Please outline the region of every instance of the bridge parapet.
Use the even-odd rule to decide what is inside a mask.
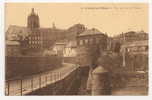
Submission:
[[[45,72],[41,73],[26,77],[18,78],[19,79],[7,80],[6,82],[5,91],[5,95],[24,95],[29,94],[29,93],[37,90],[47,86],[48,85],[52,84],[65,78],[72,72],[78,68],[80,66],[73,65],[75,64],[70,64],[64,63],[64,66],[55,70]]]

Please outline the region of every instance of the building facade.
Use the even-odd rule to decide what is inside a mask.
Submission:
[[[64,42],[60,43],[55,43],[54,48],[53,46],[53,51],[55,51],[57,55],[64,57],[63,56],[64,51],[66,44],[67,43],[62,43]]]
[[[148,41],[146,40],[142,41],[136,41],[128,43],[125,44],[121,46],[121,51],[123,52],[134,54],[147,54],[148,56],[148,50],[149,46],[148,45]],[[126,51],[124,51],[124,50],[125,50]]]
[[[26,27],[11,25],[6,32],[6,40],[16,40],[20,42],[21,50],[22,53],[26,55],[26,54],[30,54],[38,52],[42,52],[46,49],[51,48],[49,47],[53,46],[56,41],[61,39],[64,38],[63,35],[64,37],[63,33],[65,33],[65,30],[57,29],[54,23],[53,22],[52,28],[44,28],[40,27],[40,22],[38,14],[35,13],[34,8],[32,8],[32,10],[28,17],[27,18],[27,27]]]
[[[92,62],[93,64],[95,59],[96,61],[99,55],[100,57],[100,53],[102,50],[106,50],[107,48],[107,40],[108,36],[107,35],[102,33],[98,30],[93,28],[94,29],[90,29],[85,31],[79,35],[77,37],[77,56],[78,64],[82,66],[88,66],[92,65]]]
[[[20,43],[16,41],[6,41],[6,56],[20,56],[21,55],[20,48]]]
[[[76,57],[77,55],[77,51],[76,50],[77,46],[76,41],[68,41],[68,43],[67,43],[63,52],[64,55],[62,56],[67,57]]]
[[[125,42],[129,42],[138,41],[148,40],[148,33],[147,33],[143,31],[137,31],[139,32],[133,31],[128,31],[130,32],[123,33],[117,36],[116,36],[112,38],[116,41],[122,42],[121,43]]]

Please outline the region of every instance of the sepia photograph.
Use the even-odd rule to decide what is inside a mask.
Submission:
[[[149,93],[149,61],[149,46],[148,42],[149,38],[149,3],[92,3],[52,3],[25,2],[19,3],[8,2],[4,4],[5,21],[5,92],[5,96],[78,96],[147,96]]]

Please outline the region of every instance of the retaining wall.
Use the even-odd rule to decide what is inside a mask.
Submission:
[[[29,75],[37,73],[44,71],[53,69],[57,67],[60,67],[62,64],[62,60],[61,58],[57,56],[43,57],[34,57],[36,56],[32,57],[33,56],[29,57],[8,57],[7,55],[6,60],[6,80],[9,79],[13,78],[18,77]]]

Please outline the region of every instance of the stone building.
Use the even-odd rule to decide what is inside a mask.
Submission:
[[[76,41],[68,41],[68,42],[65,47],[64,52],[63,50],[64,57],[76,57],[77,53],[76,50],[77,46]]]
[[[121,52],[124,52],[125,49],[125,52],[133,54],[148,54],[148,49],[149,45],[148,47],[148,41],[146,40],[142,41],[139,41],[129,42],[121,46]]]
[[[34,9],[33,7],[31,12],[27,18],[27,27],[26,27],[11,25],[6,32],[7,36],[6,34],[6,40],[16,40],[20,42],[21,43],[20,47],[21,46],[24,53],[25,55],[25,51],[27,53],[32,52],[33,52],[33,53],[42,51],[51,47],[56,41],[61,39],[64,38],[63,32],[64,34],[65,32],[65,30],[59,29],[58,30],[53,22],[52,28],[44,28],[40,27],[40,22],[38,14],[35,13]]]
[[[32,9],[32,11],[30,15],[28,16],[27,21],[28,19],[27,23],[28,21],[27,28],[31,29],[30,30],[30,34],[28,36],[29,44],[29,48],[33,50],[39,50],[43,49],[41,50],[48,48],[53,45],[54,42],[53,42],[57,37],[54,36],[53,38],[53,34],[57,34],[63,31],[59,30],[56,28],[54,22],[52,28],[41,28],[40,25],[39,21],[39,17],[34,11],[34,9]]]
[[[79,35],[78,34],[77,41],[77,45],[80,46],[88,46],[95,45],[101,43],[102,43],[104,44],[100,46],[102,46],[102,49],[106,49],[107,37],[104,33],[102,33],[98,30],[94,28],[92,29],[90,29],[85,31]]]
[[[6,41],[6,56],[20,56],[21,55],[20,48],[20,43],[16,41]]]
[[[77,37],[77,55],[78,63],[82,66],[89,66],[96,62],[95,60],[99,59],[98,58],[99,55],[100,57],[100,53],[102,50],[106,50],[107,48],[107,40],[108,36],[105,34],[94,28],[93,29],[89,29],[85,31],[79,35]]]
[[[124,45],[133,43],[134,45],[134,43],[140,41],[138,42],[143,41],[147,41],[148,39],[148,33],[147,33],[143,31],[128,31],[130,32],[123,33],[113,37],[109,37],[108,44],[108,49],[114,51],[114,50],[116,46],[116,44],[120,44],[122,47]]]
[[[123,33],[112,38],[116,41],[123,42],[130,42],[137,41],[148,40],[148,33],[147,33],[143,31],[136,31],[138,32],[134,31],[128,31],[130,32]]]
[[[59,43],[60,42],[56,43],[55,44],[53,47],[53,51],[55,51],[57,55],[62,56],[63,58],[63,54],[66,44],[66,43],[61,42]]]

